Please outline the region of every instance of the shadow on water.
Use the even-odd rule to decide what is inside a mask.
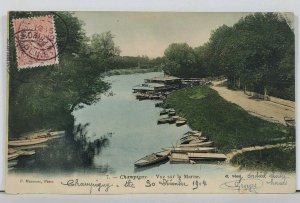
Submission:
[[[90,137],[88,129],[89,123],[81,124],[74,126],[73,131],[67,132],[65,138],[48,141],[44,147],[35,149],[35,154],[31,156],[21,157],[18,160],[17,164],[11,172],[30,172],[62,174],[73,172],[86,172],[109,173],[113,173],[114,171],[112,167],[108,165],[100,166],[94,166],[93,161],[95,156],[101,154],[102,150],[110,145],[110,139],[113,133],[107,133],[103,135],[99,136],[95,134]]]
[[[150,166],[136,167],[134,169],[134,173],[138,173],[141,172],[155,168],[159,167],[159,166],[164,164],[170,161],[168,160],[170,159],[166,159],[166,160],[153,164],[149,165]]]

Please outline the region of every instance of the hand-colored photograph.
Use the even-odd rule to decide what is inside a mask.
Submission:
[[[290,193],[296,192],[295,93],[295,29],[293,13],[214,13],[186,12],[127,12],[11,11],[8,17],[8,62],[7,67],[8,89],[8,116],[6,193],[24,193],[103,194],[152,193]]]

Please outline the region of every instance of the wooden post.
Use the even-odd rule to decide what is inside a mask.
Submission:
[[[267,100],[267,89],[268,88],[264,87],[264,100]]]

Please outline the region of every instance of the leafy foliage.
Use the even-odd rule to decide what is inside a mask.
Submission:
[[[159,57],[152,59],[151,59],[146,56],[115,56],[117,57],[113,57],[110,62],[110,68],[111,70],[120,69],[147,69],[160,68],[163,63],[164,63],[165,59],[164,57]]]
[[[182,77],[191,77],[193,76],[196,69],[195,70],[196,58],[193,49],[186,43],[173,43],[166,49],[164,54],[167,59],[167,60],[164,66],[164,69],[167,74],[179,75]]]
[[[228,80],[229,87],[244,89],[262,93],[266,90],[268,94],[286,99],[295,100],[295,40],[294,32],[285,18],[279,14],[275,13],[255,13],[239,20],[240,21],[232,26],[223,25],[212,32],[209,42],[193,49],[186,44],[172,44],[165,50],[165,55],[168,60],[165,66],[165,71],[170,74],[181,77],[196,77],[219,76],[225,76]]]
[[[10,75],[9,104],[9,136],[16,136],[25,131],[29,131],[44,128],[50,128],[57,129],[73,123],[72,111],[78,108],[82,108],[83,104],[89,105],[98,101],[101,94],[109,89],[109,84],[103,81],[102,74],[108,64],[109,59],[113,57],[119,53],[118,48],[114,46],[112,34],[109,32],[93,36],[91,45],[83,30],[81,22],[69,12],[11,12],[9,16],[9,37],[10,41],[9,46],[9,71]],[[57,35],[57,42],[59,53],[59,64],[29,69],[17,69],[17,65],[15,52],[14,31],[11,23],[13,19],[46,15],[54,15]]]

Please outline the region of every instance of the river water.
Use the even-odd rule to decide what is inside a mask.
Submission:
[[[157,121],[159,117],[160,108],[155,108],[155,104],[159,101],[148,100],[138,101],[132,93],[132,86],[143,83],[145,78],[163,75],[159,72],[149,73],[113,76],[106,78],[111,84],[111,89],[114,96],[102,96],[100,101],[94,105],[88,106],[82,109],[78,110],[73,114],[76,119],[76,124],[82,124],[89,123],[87,129],[87,136],[91,141],[100,137],[106,134],[111,133],[108,144],[102,148],[100,153],[94,156],[93,167],[98,168],[109,168],[110,172],[120,174],[133,173],[154,174],[158,173],[163,174],[177,173],[208,174],[212,175],[221,172],[225,173],[232,168],[225,165],[215,164],[173,164],[167,163],[146,168],[141,171],[134,170],[134,162],[139,159],[151,153],[161,151],[161,148],[175,146],[178,139],[186,132],[191,130],[188,125],[178,127],[169,124],[157,125]]]

